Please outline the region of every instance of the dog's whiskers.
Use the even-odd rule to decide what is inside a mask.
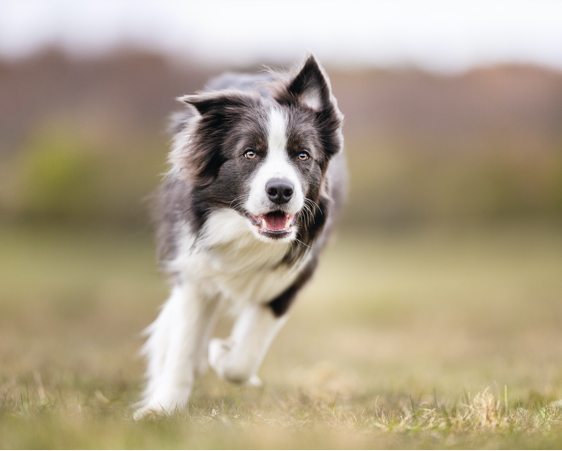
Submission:
[[[248,196],[249,195],[245,194],[240,196],[239,196],[235,198],[230,202],[229,206],[233,208],[236,208],[236,206],[233,207],[232,204],[238,200],[240,199],[244,199],[235,205],[239,206],[243,203],[244,203]]]
[[[320,207],[316,202],[311,199],[307,198],[305,198],[305,203],[309,202],[308,203],[314,208],[314,210],[318,209],[318,210],[322,215],[323,213]]]
[[[242,207],[247,200],[249,196],[250,195],[245,194],[235,198],[230,202],[229,206],[235,210],[238,211],[242,211],[243,209]]]
[[[300,240],[296,238],[295,237],[295,241],[303,245],[309,249],[311,249],[311,246],[308,245]]]
[[[319,208],[317,204],[309,198],[305,198],[302,211],[303,213],[303,218],[305,221],[307,225],[309,225],[315,221],[314,209]]]

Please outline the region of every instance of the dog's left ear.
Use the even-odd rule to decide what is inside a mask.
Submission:
[[[299,72],[291,78],[289,80],[284,92],[278,93],[278,100],[284,101],[290,103],[298,103],[311,109],[318,112],[333,108],[338,116],[342,116],[331,93],[330,81],[324,71],[313,55],[309,55]]]
[[[342,126],[343,116],[337,106],[337,102],[331,91],[329,79],[322,68],[313,55],[310,55],[295,75],[290,76],[278,84],[274,97],[280,104],[291,105],[300,105],[313,111],[316,127],[322,137],[322,143],[323,153],[328,159],[342,150],[343,146]]]

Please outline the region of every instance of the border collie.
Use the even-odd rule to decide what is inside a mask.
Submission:
[[[311,54],[297,69],[285,74],[273,72],[259,75],[225,74],[211,81],[204,92],[178,98],[188,107],[175,120],[173,145],[169,157],[171,168],[161,189],[159,199],[158,255],[164,271],[169,274],[172,282],[171,294],[154,323],[146,331],[148,338],[143,350],[148,362],[146,389],[134,417],[168,413],[187,404],[195,378],[205,372],[209,364],[222,379],[240,384],[259,385],[260,381],[256,374],[272,340],[287,319],[287,312],[298,293],[315,271],[320,253],[329,235],[342,202],[345,182],[345,163],[343,155],[342,120],[326,74]],[[226,306],[236,318],[229,339],[211,338],[218,313]]]

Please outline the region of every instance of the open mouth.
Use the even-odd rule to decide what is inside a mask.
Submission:
[[[258,227],[259,233],[275,238],[283,238],[291,233],[291,228],[294,224],[295,220],[295,216],[281,211],[274,211],[264,215],[256,216],[249,213],[247,214],[253,225]]]

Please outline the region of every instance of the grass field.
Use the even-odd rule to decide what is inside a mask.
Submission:
[[[143,362],[135,355],[142,342],[138,333],[154,319],[159,305],[166,297],[167,287],[155,267],[151,238],[138,233],[6,228],[0,230],[0,448],[501,448],[561,448],[562,440],[562,232],[554,226],[535,224],[457,229],[434,228],[405,232],[341,233],[327,251],[316,278],[299,299],[286,326],[275,341],[259,374],[265,383],[262,388],[242,388],[226,384],[209,372],[196,386],[189,408],[168,418],[134,422],[129,405],[137,399],[142,381]],[[226,334],[227,321],[220,325],[220,334]]]

